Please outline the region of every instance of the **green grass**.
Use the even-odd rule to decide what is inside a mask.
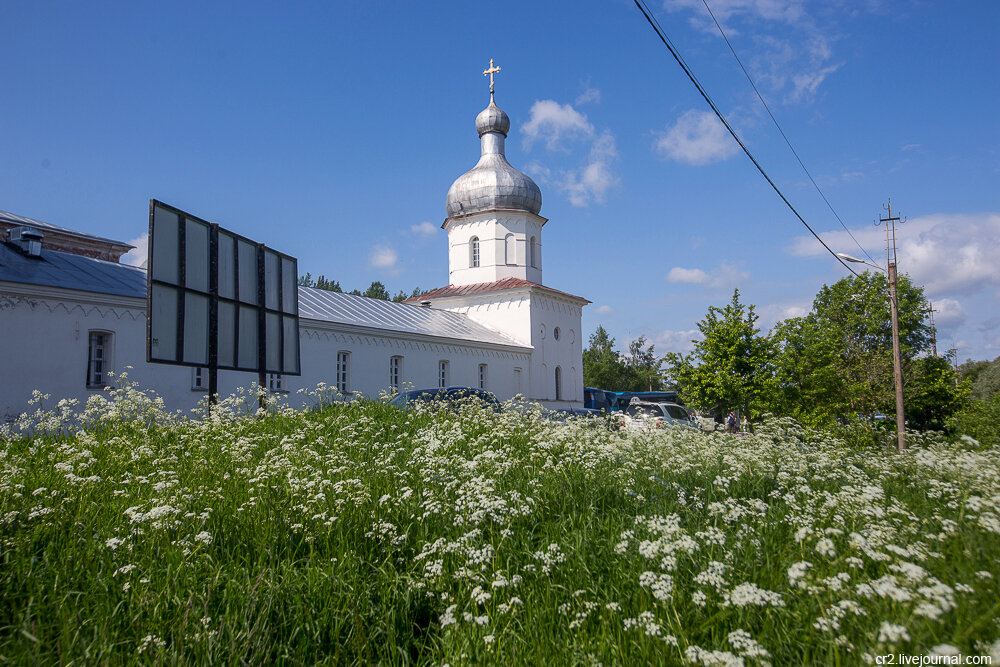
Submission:
[[[68,406],[30,418],[35,437],[0,436],[0,661],[16,664],[157,662],[167,664],[686,664],[864,664],[867,656],[955,649],[970,655],[999,654],[1000,450],[961,448],[933,436],[918,438],[907,454],[849,448],[831,436],[780,419],[766,423],[751,437],[660,431],[627,434],[573,424],[555,425],[533,415],[479,411],[403,413],[377,402],[255,415],[235,400],[209,420],[173,418],[128,386],[75,419]]]

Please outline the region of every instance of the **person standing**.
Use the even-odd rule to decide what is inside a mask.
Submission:
[[[734,411],[730,411],[727,418],[727,433],[736,433],[736,419]]]

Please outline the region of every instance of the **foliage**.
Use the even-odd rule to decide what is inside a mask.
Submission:
[[[866,272],[860,276],[845,278],[819,291],[808,316],[788,320],[776,326],[773,337],[778,347],[776,369],[780,389],[775,410],[814,424],[831,424],[837,421],[867,420],[876,413],[895,415],[895,391],[892,357],[892,332],[887,279],[883,274]],[[928,306],[922,290],[902,274],[897,285],[901,360],[908,421],[918,428],[941,428],[949,416],[961,407],[968,391],[955,383],[954,373],[944,358],[920,357],[930,348],[930,330],[924,319]]]
[[[962,435],[973,438],[986,447],[1000,447],[1000,393],[995,393],[986,400],[971,400],[959,411],[949,419],[949,430]]]
[[[398,302],[402,302],[409,298],[418,296],[424,292],[420,287],[416,287],[408,294],[401,290],[390,299],[390,294],[384,283],[374,280],[364,292],[354,288],[348,294]],[[335,292],[343,292],[339,281],[328,279],[322,275],[314,280],[308,272],[303,276],[299,277],[298,282],[300,286],[310,287]]]
[[[991,361],[968,361],[959,367],[959,373],[962,378],[969,381],[971,388],[971,397],[980,401],[987,401],[1000,391],[1000,356]]]
[[[339,292],[343,291],[338,281],[327,279],[324,275],[320,275],[314,282],[312,279],[311,274],[307,272],[304,276],[300,276],[298,284],[302,286],[311,287],[328,291]]]
[[[610,337],[602,325],[597,330],[590,336],[588,348],[583,351],[583,367],[584,385],[612,391],[655,391],[662,388],[661,366],[663,360],[656,357],[654,345],[648,343],[645,337],[641,336],[630,343],[628,356],[615,349],[615,339]]]
[[[663,360],[655,356],[654,345],[648,342],[645,336],[641,336],[629,344],[629,353],[625,358],[626,382],[627,391],[659,391],[662,387],[662,373],[661,368]]]
[[[34,437],[0,434],[0,655],[11,664],[594,664],[862,665],[873,654],[1000,654],[996,582],[1000,575],[1000,447],[956,448],[934,436],[918,437],[905,455],[846,450],[843,442],[785,420],[765,421],[747,438],[669,430],[620,432],[549,422],[536,411],[401,412],[381,402],[340,404],[299,412],[272,405],[268,413],[254,411],[256,398],[224,400],[212,415],[192,421],[155,413],[156,402],[128,389],[96,401],[83,431],[62,405],[24,420]]]
[[[776,386],[773,369],[774,347],[767,337],[760,336],[754,306],[741,304],[737,288],[729,304],[723,307],[710,306],[707,315],[697,325],[703,338],[694,341],[694,350],[690,355],[668,354],[669,373],[672,380],[683,390],[685,398],[690,404],[719,413],[738,410],[754,419],[769,409]]]

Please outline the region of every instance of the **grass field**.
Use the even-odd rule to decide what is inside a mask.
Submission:
[[[851,449],[829,436],[780,420],[766,422],[750,437],[667,431],[631,433],[547,421],[536,415],[479,411],[402,413],[380,402],[332,405],[312,411],[273,410],[258,417],[234,399],[211,419],[187,420],[169,416],[128,386],[74,419],[68,405],[31,417],[35,438],[0,435],[0,662],[19,664],[155,662],[169,664],[541,664],[855,665],[888,653],[990,656],[1000,665],[1000,450],[915,436],[907,454]]]

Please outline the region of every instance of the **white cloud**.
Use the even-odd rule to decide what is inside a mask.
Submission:
[[[574,102],[577,106],[591,103],[600,103],[601,99],[601,94],[599,89],[588,87],[585,91],[578,96]]]
[[[744,18],[792,24],[799,23],[804,17],[801,0],[712,0],[712,12],[729,35],[738,34],[734,25],[727,25],[727,21],[732,18]],[[665,0],[664,5],[668,11],[693,11],[695,15],[690,18],[691,24],[695,27],[714,34],[717,30],[713,20],[706,10],[701,0]]]
[[[607,193],[620,182],[615,169],[618,158],[615,136],[608,130],[598,133],[586,117],[568,104],[562,105],[552,100],[539,100],[532,106],[530,119],[523,127],[525,148],[529,150],[535,141],[542,140],[550,153],[562,153],[570,156],[568,166],[553,169],[534,160],[525,168],[528,172],[544,181],[548,181],[566,195],[573,206],[586,206],[593,202],[603,203]],[[579,158],[581,146],[589,146],[586,158]]]
[[[768,304],[755,309],[755,311],[759,317],[758,325],[763,329],[770,329],[774,324],[791,318],[802,317],[806,316],[810,311],[812,307],[812,300],[800,300],[802,301]]]
[[[370,263],[372,267],[387,270],[391,272],[394,271],[398,260],[398,255],[396,251],[388,246],[377,245],[372,248],[370,259]]]
[[[967,318],[967,314],[961,303],[955,299],[945,297],[932,301],[932,306],[934,310],[934,319],[936,327],[952,327],[964,324]]]
[[[708,274],[704,271],[700,269],[688,269],[681,267],[672,267],[666,278],[668,282],[675,283],[702,284],[708,282]]]
[[[148,232],[144,232],[141,236],[128,241],[128,245],[136,246],[120,258],[120,263],[145,268],[148,260]]]
[[[976,294],[990,287],[996,289],[1000,284],[1000,213],[980,214],[937,214],[911,219],[897,227],[897,249],[899,271],[907,274],[919,285],[924,286],[926,294],[932,299]],[[850,231],[862,246],[867,249],[878,265],[885,266],[885,246],[884,227],[868,226]],[[856,256],[862,255],[846,231],[830,231],[819,234],[832,249]],[[795,239],[789,249],[792,254],[800,256],[823,256],[827,251],[812,237],[800,236]],[[856,270],[864,265],[852,265]]]
[[[681,331],[666,330],[658,332],[652,335],[650,339],[655,347],[655,351],[660,355],[669,352],[681,352],[686,353],[691,352],[694,348],[693,340],[702,338],[700,331],[696,329]]]
[[[591,137],[594,133],[594,127],[588,121],[586,116],[577,111],[569,104],[561,105],[553,100],[538,100],[531,107],[529,120],[521,127],[524,137],[523,141],[525,148],[530,148],[535,141],[540,139],[545,141],[546,147],[550,150],[569,150],[561,142],[580,137]]]
[[[690,110],[682,115],[673,126],[662,133],[657,133],[654,147],[661,156],[683,163],[700,166],[728,159],[739,152],[739,147],[713,112]]]
[[[618,154],[614,137],[607,130],[595,140],[591,148],[587,165],[578,170],[571,170],[564,173],[560,186],[566,193],[573,206],[587,206],[592,200],[600,203],[604,201],[606,193],[620,181],[612,168],[617,159]]]
[[[713,288],[722,288],[731,289],[739,286],[750,278],[750,273],[735,265],[724,262],[716,268],[708,271],[696,268],[691,269],[680,267],[672,267],[665,278],[669,283],[697,284],[704,285]]]
[[[439,227],[427,221],[424,221],[417,224],[411,225],[410,230],[413,235],[424,238],[429,238],[435,235],[439,228]]]
[[[841,64],[831,64],[834,55],[827,21],[817,22],[806,12],[807,4],[799,0],[712,0],[712,12],[728,36],[759,87],[770,93],[771,102],[779,100],[789,103],[811,102],[823,81],[839,68]],[[702,0],[664,0],[666,11],[686,13],[692,26],[716,38],[722,38]]]
[[[602,305],[595,308],[593,312],[596,314],[609,314],[615,311],[611,306],[607,305]]]

